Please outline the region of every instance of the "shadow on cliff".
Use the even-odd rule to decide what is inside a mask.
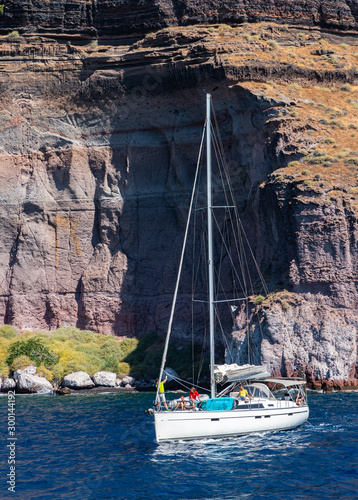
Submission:
[[[186,73],[180,90],[179,74],[165,73],[143,73],[138,86],[138,76],[130,76],[122,84],[127,87],[125,98],[119,100],[110,92],[108,98],[109,106],[103,105],[110,117],[112,131],[108,146],[111,152],[111,160],[97,169],[92,169],[96,184],[95,203],[96,207],[92,244],[95,249],[104,244],[110,253],[106,282],[102,287],[107,287],[108,300],[103,302],[104,312],[89,311],[85,299],[86,291],[82,283],[76,292],[79,305],[78,327],[102,330],[107,320],[107,331],[111,330],[117,335],[141,337],[145,333],[155,330],[162,335],[166,329],[184,230],[205,112],[204,86],[208,91],[216,88],[214,103],[222,133],[229,168],[233,177],[235,195],[240,208],[243,225],[247,230],[248,238],[263,272],[276,281],[284,276],[290,258],[285,237],[273,239],[266,221],[271,221],[270,210],[278,211],[275,198],[267,200],[273,204],[262,209],[262,198],[259,187],[275,169],[285,165],[286,159],[275,155],[275,142],[269,141],[273,133],[273,117],[277,116],[283,103],[266,100],[239,86],[228,88],[222,73],[206,68]],[[187,331],[188,317],[179,316],[180,329]],[[277,218],[276,229],[281,233]]]
[[[209,367],[208,354],[204,352],[201,345],[197,344],[187,344],[182,346],[180,342],[176,341],[170,345],[168,350],[166,366],[175,370],[179,377],[189,381],[189,382],[206,379],[209,374],[208,365]],[[148,382],[158,377],[161,363],[164,344],[163,338],[156,333],[152,333],[144,335],[139,339],[137,348],[123,360],[131,366],[131,375],[137,378],[143,378]],[[179,382],[174,382],[171,384],[177,386]]]

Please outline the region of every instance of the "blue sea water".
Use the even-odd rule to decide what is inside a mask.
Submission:
[[[94,394],[59,397],[49,396],[16,396],[16,493],[7,492],[8,455],[7,396],[0,397],[1,437],[1,464],[0,497],[27,500],[84,499],[88,500],[201,499],[223,500],[282,499],[356,499],[358,488],[358,393],[309,394],[311,417],[303,427],[294,430],[232,439],[155,444],[153,419],[143,413],[152,403],[154,394]]]

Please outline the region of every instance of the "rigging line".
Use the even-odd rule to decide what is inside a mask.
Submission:
[[[195,379],[195,375],[194,356],[195,355],[194,348],[194,305],[192,301],[191,310],[191,320],[192,334],[191,336],[192,344],[191,348],[192,352],[192,376],[193,382]]]
[[[227,340],[226,336],[224,332],[224,327],[223,329],[222,323],[218,314],[216,310],[216,316],[218,324],[219,324],[221,333],[224,340],[224,345],[225,343],[226,348],[228,351],[231,358],[232,358],[232,354]]]
[[[204,319],[204,325],[205,325],[203,342],[202,345],[201,356],[199,364],[198,377],[197,381],[198,381],[204,365],[204,356],[206,341],[208,330],[208,308],[202,304],[202,308]],[[202,250],[201,253],[203,256],[203,261],[207,262],[208,257],[207,256],[207,244],[206,246],[207,235],[204,212],[201,212],[201,226],[203,230],[201,234],[201,245]],[[207,266],[204,266],[206,290],[206,298],[209,295],[207,271]],[[198,270],[199,272],[199,265]]]
[[[250,364],[251,359],[250,346],[250,328],[249,330],[250,322],[247,314],[246,317],[246,326],[248,341],[248,359]],[[240,281],[241,288],[244,288],[246,293],[246,308],[248,312],[248,297],[246,284],[246,280],[243,282],[245,283],[244,287],[243,287],[241,282]],[[243,270],[242,268],[243,275],[243,279],[245,279],[244,272],[245,268],[247,272],[248,272],[248,264],[246,258],[245,261],[245,265]],[[230,311],[233,323],[235,323],[235,318],[232,311]],[[217,219],[215,219],[215,221],[218,227],[219,232],[221,232],[218,223]],[[230,260],[232,260],[231,254],[228,249],[227,250]],[[249,279],[252,286],[250,274],[248,273],[249,277]],[[243,243],[241,238],[241,245],[239,246],[243,247]],[[245,256],[245,252],[240,253]],[[230,349],[228,349],[229,351],[230,356],[231,354]],[[240,282],[239,278],[238,276],[238,279]]]
[[[247,327],[247,337],[248,355],[248,362],[249,366],[251,364],[250,339],[250,331],[249,318],[247,313],[246,317]],[[248,301],[246,304],[247,312],[248,310]]]
[[[204,332],[202,345],[200,357],[198,366],[197,385],[204,365],[204,359],[205,345],[207,334],[207,308],[202,304],[203,315],[204,319]]]
[[[229,302],[236,302],[244,300],[246,301],[246,297],[242,298],[240,298],[228,299],[223,285],[220,277],[216,269],[215,268],[215,273],[217,278],[218,284],[222,285],[221,286],[223,296],[224,294],[225,300],[218,300],[218,297],[214,304],[222,303],[226,303],[228,305]],[[230,313],[233,324],[235,324],[235,316],[230,306],[229,308],[229,313]]]
[[[214,107],[213,102],[211,102],[212,110],[212,114],[214,118],[215,127],[214,131],[216,129],[218,137],[220,149],[220,155],[222,159],[222,163],[224,164],[225,155],[223,146],[220,133],[217,119]]]
[[[221,275],[224,257],[224,249],[228,255],[226,242],[229,238],[226,220],[224,220],[223,225],[223,230],[220,232],[219,223],[214,213],[214,220],[217,227],[219,231],[222,235],[221,240],[222,244],[221,245],[221,255],[219,261],[219,266],[217,270],[215,267],[215,274],[216,272],[218,287],[217,285],[216,303],[224,302],[228,303],[230,301],[236,301],[236,299],[231,300],[227,298],[227,295],[223,284],[221,280]],[[219,286],[221,286],[221,294],[222,292],[226,300],[219,300]],[[234,321],[232,310],[229,306],[229,311],[231,315],[232,320]],[[231,259],[231,255],[229,255],[230,261]],[[234,269],[234,266],[231,267]],[[236,295],[232,295],[233,297]]]
[[[193,277],[195,276],[194,284],[194,288],[192,290],[192,300],[194,300],[195,292],[199,279],[200,271],[202,264],[203,266],[202,261],[206,262],[206,244],[205,237],[206,235],[205,230],[201,232],[200,245],[199,255],[196,272],[195,274],[193,269]],[[205,213],[201,212],[201,225],[203,228],[203,224],[204,214]],[[193,268],[194,266],[195,258],[194,260],[193,258]]]
[[[170,374],[170,377],[184,387],[190,390],[190,389],[192,386],[193,385],[189,385],[187,381],[178,377],[176,377],[172,374]],[[205,388],[198,385],[196,385],[196,387],[202,390],[207,391],[209,390]],[[168,374],[164,369],[164,374],[165,372],[168,376]],[[184,381],[185,383],[185,384],[183,383]],[[187,383],[188,385],[186,385]]]
[[[192,378],[194,383],[195,377],[195,364],[194,359],[195,355],[194,342],[194,305],[193,300],[196,287],[196,283],[198,278],[195,274],[195,269],[194,267],[196,251],[196,237],[195,237],[197,229],[197,220],[196,211],[198,203],[199,190],[197,190],[196,195],[194,207],[193,228],[193,237],[192,260],[192,288],[191,292],[192,292],[191,314],[192,318],[191,317],[192,323]],[[198,178],[198,182],[200,185],[201,170],[200,170]],[[201,254],[200,247],[199,248],[199,259]]]
[[[258,272],[259,277],[264,288],[266,294],[268,294],[268,289],[261,271],[259,267],[250,245],[245,231],[241,220],[238,214],[237,206],[235,202],[234,197],[232,186],[228,170],[227,161],[223,160],[222,164],[227,183],[230,193],[233,205],[235,206],[235,210],[236,220],[239,224],[252,258],[257,272]],[[252,288],[252,291],[254,291],[252,283],[250,284]],[[220,140],[220,134],[219,137]],[[250,281],[251,282],[251,278]]]
[[[214,270],[218,278],[217,286],[216,288],[216,292],[215,301],[217,301],[219,296],[219,286],[221,285],[222,289],[223,288],[220,282],[221,271],[223,258],[223,244],[224,240],[222,237],[221,242],[221,247],[219,261],[219,265],[217,270],[215,266],[214,269]],[[213,212],[213,217],[214,221],[216,224],[217,226],[216,217],[214,213]]]
[[[236,231],[233,231],[235,244],[237,249],[243,275],[243,279],[245,286],[245,295],[248,296],[247,291],[246,280],[244,271],[246,269],[251,290],[254,294],[254,289],[250,273],[246,254],[244,248],[242,233],[243,233],[255,265],[257,271],[263,285],[267,289],[266,285],[253,253],[240,219],[238,215],[231,182],[228,173],[228,166],[225,160],[224,152],[218,125],[215,113],[215,110],[213,112],[219,144],[218,145],[216,137],[213,133],[213,139],[214,149],[219,168],[220,177],[222,178],[219,157],[222,161],[224,172],[231,197],[232,200],[235,207],[236,222],[239,236],[240,246],[242,253],[238,250],[236,238]],[[248,361],[251,362],[250,341],[250,321],[247,313],[246,318],[247,339],[248,351]],[[226,192],[224,187],[224,193],[226,200],[227,198]],[[245,303],[248,311],[248,299]],[[231,213],[228,214],[232,223]],[[223,179],[221,184],[224,186]],[[240,225],[242,230],[240,232]],[[242,265],[244,260],[244,266]],[[227,200],[227,204],[229,204]],[[243,255],[243,261],[242,260]]]
[[[232,258],[232,256],[226,243],[227,242],[223,242],[223,246],[224,245],[231,264],[233,268],[233,271],[243,291],[247,290],[246,289],[240,278],[239,274],[238,274]],[[218,230],[219,233],[223,240],[223,236],[216,217],[214,216],[214,221]]]
[[[223,389],[218,395],[218,397],[223,397],[228,391],[233,392],[235,388],[239,385],[241,385],[240,382],[232,382],[229,386]]]
[[[200,162],[207,123],[205,122],[200,146],[195,175],[191,197],[184,239],[182,249],[176,284],[174,294],[171,310],[165,344],[163,354],[159,377],[159,382],[157,388],[156,399],[159,400],[159,389],[162,378],[163,373],[169,344],[169,340],[171,332],[176,302],[183,263],[187,239],[189,230],[189,226],[194,200],[194,196],[197,179],[199,170]]]
[[[240,267],[242,271],[242,277],[244,285],[242,288],[246,296],[248,295],[245,274],[249,275],[247,262],[245,258],[244,246],[243,246],[240,228],[236,219],[236,226],[240,244],[238,246],[238,242],[236,238],[236,232],[234,222],[232,218],[231,212],[229,210],[229,216],[231,224],[234,241],[237,254],[239,261]],[[229,190],[231,194],[232,201],[235,207],[235,212],[236,218],[239,218],[237,211],[237,207],[234,199],[230,179],[226,172],[223,163],[223,168],[226,178]],[[222,180],[223,188],[224,186],[220,165],[217,153],[216,141],[214,139],[214,150],[218,163],[220,176]],[[224,189],[224,193],[227,204],[229,204],[225,188]],[[246,266],[242,260],[242,256],[243,254]],[[239,249],[240,246],[241,252]]]
[[[246,301],[246,297],[242,297],[244,298],[235,298],[231,299],[215,300],[212,302],[215,304],[222,303],[233,302]],[[209,302],[208,300],[192,299],[193,302],[203,303],[208,304]],[[217,271],[215,269],[215,276],[219,279]],[[225,296],[226,294],[226,293],[223,289],[221,293],[223,293]],[[220,279],[220,283],[221,285],[221,281]]]
[[[217,134],[214,134],[213,140],[214,146],[218,150],[216,154],[219,167],[220,176],[222,177],[220,165],[217,157],[220,157],[227,183],[230,193],[232,201],[235,207],[235,212],[237,224],[239,224],[250,252],[252,259],[265,293],[268,294],[268,289],[265,280],[259,267],[250,245],[245,231],[238,213],[237,206],[235,202],[231,181],[228,172],[228,166],[226,161],[222,142],[214,107],[213,108],[213,113]],[[263,334],[262,327],[259,315],[259,311],[257,311],[258,323],[261,336],[263,340]],[[250,273],[248,273],[252,293],[255,293]],[[245,251],[243,252],[246,266],[247,271],[248,269],[248,264]],[[250,320],[247,326],[248,330],[248,345],[250,344],[249,339],[250,334],[249,329]],[[241,246],[243,249],[243,244],[242,237],[240,237],[241,242]],[[236,240],[236,231],[233,231],[234,236]],[[241,236],[240,228],[238,226],[238,232]],[[229,215],[232,222],[231,212],[230,211]],[[227,199],[226,190],[225,192],[226,201]],[[226,205],[229,205],[228,200]],[[222,184],[224,186],[223,181]]]
[[[228,173],[228,166],[225,157],[224,150],[222,142],[218,124],[215,112],[213,108],[213,113],[215,125],[217,131],[217,135],[219,144],[218,148],[219,150],[219,154],[222,160],[222,163],[229,188],[232,199],[235,205],[236,206],[233,194],[232,185],[231,187],[230,177]],[[260,279],[264,288],[266,294],[268,294],[268,289],[263,276],[255,258],[243,227],[242,228],[243,232],[252,258]],[[242,226],[241,221],[237,213],[237,218]]]
[[[194,301],[194,297],[196,288],[199,278],[200,271],[202,267],[202,261],[206,262],[207,259],[206,254],[206,237],[204,219],[205,219],[205,215],[203,211],[197,212],[195,210],[194,215],[195,224],[197,219],[198,213],[200,213],[201,223],[201,227],[205,229],[200,234],[199,256],[196,273],[193,271],[193,276],[195,276],[194,284],[194,288],[192,291],[192,301]],[[197,381],[197,385],[204,365],[204,359],[205,345],[207,334],[207,310],[202,303],[202,313],[204,320],[204,332],[202,346],[198,366]],[[194,266],[195,258],[193,258],[193,268]],[[198,196],[197,195],[196,205],[198,200]],[[192,302],[192,308],[195,306]],[[206,286],[207,284],[207,280],[205,280]],[[208,290],[206,290],[206,294],[208,294]],[[198,184],[200,180],[200,176],[198,182]],[[193,240],[196,240],[195,236]],[[194,327],[194,321],[193,323],[193,329]],[[195,380],[193,377],[193,383]]]
[[[231,214],[229,211],[229,217],[231,221],[231,225],[233,229],[234,240],[239,260],[240,265],[242,272],[243,285],[242,286],[241,281],[238,276],[237,276],[241,286],[244,290],[246,297],[248,296],[247,289],[246,278],[245,274],[248,274],[251,287],[252,285],[248,264],[244,250],[244,246],[241,234],[240,227],[236,221],[238,231],[239,239],[239,246],[236,237],[236,232],[233,226],[234,226]],[[217,160],[219,168],[219,172],[224,190],[224,194],[227,201],[227,196],[222,176],[222,172],[220,167],[220,163],[218,155],[218,149],[215,138],[214,138],[213,142],[214,146],[214,150]],[[248,360],[250,364],[250,334],[249,327],[248,316],[246,316],[247,325],[246,326],[247,331],[248,347]],[[224,173],[226,176],[228,186],[234,203],[233,194],[229,177],[227,176],[224,167]],[[216,223],[219,231],[221,233],[218,223],[217,219],[215,218]],[[232,260],[231,253],[227,250],[230,260]],[[232,314],[232,319],[234,323],[234,318]],[[248,307],[248,302],[246,299],[246,303]],[[242,251],[240,253],[239,247]],[[232,354],[229,352],[230,356]]]
[[[250,245],[248,241],[248,239],[244,230],[243,227],[242,228],[242,230],[246,241],[250,252],[257,271],[263,286],[265,294],[268,295],[269,292],[264,278],[260,269],[257,262]],[[239,218],[239,222],[241,226],[242,226],[242,223],[240,219]]]
[[[229,354],[232,359],[232,354],[229,346],[220,317],[218,310],[217,305],[215,305],[215,313],[216,319],[220,327],[221,332],[226,348]],[[213,268],[217,279],[218,285],[216,291],[216,304],[218,303],[219,291],[219,286],[221,286],[222,293],[227,300],[227,295],[224,289],[224,287],[220,277],[220,269]],[[223,254],[223,246],[227,251],[224,235],[222,235],[221,257]],[[220,234],[222,234],[216,217],[213,213],[214,220],[218,228]],[[232,320],[234,321],[234,319],[231,308],[229,308],[231,315]],[[222,257],[219,262],[222,263]],[[221,302],[227,302],[226,301]],[[221,269],[221,264],[220,267]]]
[[[257,317],[257,321],[259,329],[260,335],[260,341],[262,341],[264,337],[263,334],[260,317],[259,316],[260,310],[256,310],[256,306],[255,309],[253,313],[252,312],[252,317],[251,322],[253,327],[255,324],[254,320],[256,314]],[[259,357],[258,352],[256,356],[256,361],[259,363],[261,363],[261,359]]]

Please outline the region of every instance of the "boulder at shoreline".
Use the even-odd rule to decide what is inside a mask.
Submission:
[[[63,387],[65,388],[60,388],[55,390],[55,393],[58,395],[67,395],[71,394],[71,390],[67,387]]]
[[[76,389],[80,389],[91,388],[95,386],[95,384],[91,378],[86,372],[82,371],[77,371],[79,372],[74,372],[69,374],[64,377],[62,384],[65,387]]]
[[[26,373],[22,373],[17,376],[17,391],[25,393],[44,393],[53,392],[53,386],[46,378],[35,375],[33,375]]]
[[[124,377],[123,377],[121,381],[121,385],[125,387],[128,385],[131,386],[133,386],[135,379],[132,377],[128,375]]]
[[[105,371],[101,371],[96,373],[95,373],[92,378],[95,384],[98,386],[115,387],[116,385],[116,380],[117,376],[116,373]]]
[[[31,365],[23,369],[19,369],[14,371],[13,376],[14,381],[16,385],[16,390],[21,393],[48,393],[54,390],[52,385],[46,378],[36,375],[37,370],[35,366]]]
[[[1,390],[5,392],[5,391],[12,390],[16,388],[16,381],[12,378],[6,378],[2,383]]]

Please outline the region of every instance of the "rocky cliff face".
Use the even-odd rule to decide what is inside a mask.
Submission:
[[[173,289],[204,116],[203,88],[212,92],[242,219],[269,286],[278,293],[261,305],[261,323],[253,323],[253,334],[262,355],[276,373],[291,374],[295,367],[303,368],[315,383],[355,384],[357,357],[357,287],[357,161],[358,97],[355,39],[271,24],[238,26],[168,28],[132,42],[69,43],[32,35],[2,37],[0,41],[1,99],[0,106],[0,218],[0,312],[3,322],[30,329],[49,329],[68,324],[123,336],[165,330]],[[176,336],[190,337],[185,293],[181,294],[178,306]],[[245,351],[239,316],[234,334],[233,352],[238,359]],[[53,8],[53,2],[37,2],[48,9]]]
[[[132,0],[60,0],[56,1],[40,0],[4,0],[3,11],[0,16],[0,26],[3,30],[18,29],[34,32],[70,33],[92,36],[108,36],[146,32],[170,26],[210,23],[232,23],[272,21],[345,30],[358,29],[358,5],[356,0],[284,0],[274,0],[270,2],[262,0],[248,2],[233,0],[212,0],[207,2],[200,0],[148,0],[144,1]]]

